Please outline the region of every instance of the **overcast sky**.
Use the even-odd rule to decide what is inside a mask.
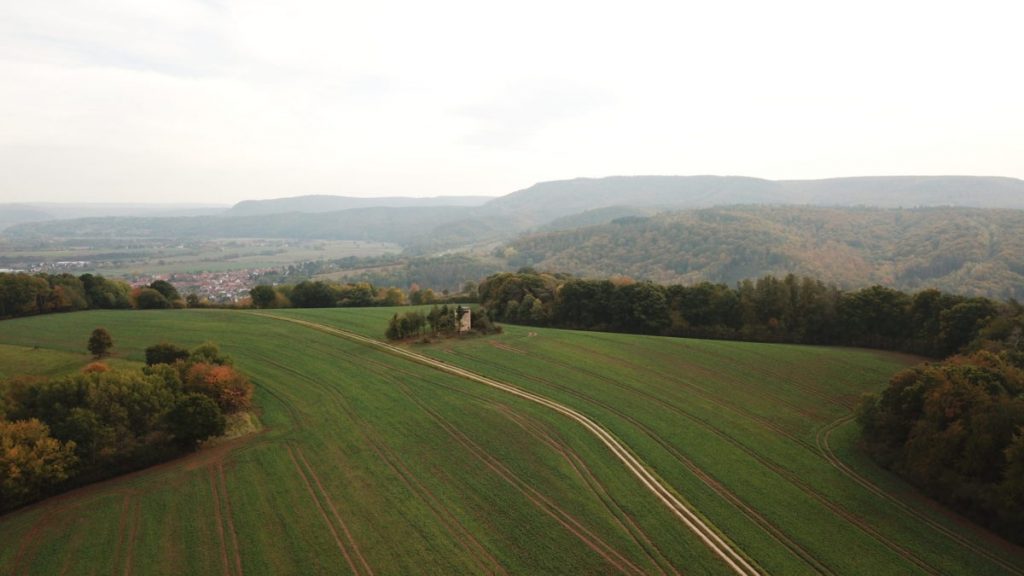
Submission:
[[[791,178],[892,174],[964,174],[1024,177],[1024,83],[1018,2],[787,1],[611,2],[364,1],[146,0],[0,1],[0,202],[62,201],[234,203],[238,200],[316,194],[367,196],[501,195],[543,180],[630,174],[720,174]]]

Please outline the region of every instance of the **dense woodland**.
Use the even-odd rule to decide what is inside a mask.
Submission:
[[[1024,543],[1024,369],[1024,350],[1021,346],[1018,315],[1018,330],[1013,343],[1008,343],[998,352],[983,350],[968,355],[956,356],[941,364],[926,364],[898,373],[881,394],[867,396],[857,412],[864,442],[873,458],[883,466],[891,469],[932,496],[1018,543]]]
[[[250,409],[253,386],[211,342],[190,351],[163,342],[146,349],[147,367],[140,369],[112,369],[102,362],[94,362],[77,374],[50,379],[16,377],[0,382],[0,513],[60,491],[163,461],[195,448],[202,440],[225,433],[225,416]]]

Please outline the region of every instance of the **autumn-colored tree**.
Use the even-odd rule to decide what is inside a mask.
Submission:
[[[49,427],[36,419],[9,422],[0,420],[0,510],[8,510],[43,495],[49,488],[66,480],[76,462],[74,442],[61,442],[51,437]]]
[[[113,342],[111,334],[103,327],[94,329],[88,341],[87,347],[89,351],[96,359],[109,355],[109,351],[113,346]]]
[[[199,362],[192,364],[187,370],[183,378],[183,391],[203,394],[216,402],[222,412],[231,413],[247,409],[251,406],[253,387],[248,379],[228,365],[219,365]]]

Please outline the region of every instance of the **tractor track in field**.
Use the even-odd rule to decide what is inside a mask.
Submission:
[[[124,576],[131,576],[134,571],[134,556],[141,520],[141,497],[137,496],[133,499],[131,516],[129,523],[130,527],[128,533],[125,549],[124,572]]]
[[[349,407],[338,390],[323,383],[298,370],[274,361],[268,362],[310,383],[328,394],[339,408],[355,422],[359,424],[356,428],[382,461],[390,467],[407,488],[424,502],[434,516],[449,532],[456,541],[460,542],[478,565],[486,572],[494,574],[508,574],[501,564],[472,534],[438,498],[416,478],[415,474],[408,470],[397,455],[385,444],[368,434],[374,428]],[[379,365],[379,363],[357,359],[361,362]],[[386,367],[391,371],[395,371],[393,367]]]
[[[853,419],[852,415],[845,416],[818,431],[815,444],[798,437],[779,426],[733,403],[715,397],[701,388],[680,381],[684,386],[703,398],[715,404],[731,410],[753,421],[822,457],[835,469],[870,492],[896,505],[900,510],[954,541],[965,548],[986,558],[1013,574],[1024,575],[1024,570],[1011,564],[988,549],[966,538],[889,494],[845,465],[828,447],[828,438],[836,427]],[[697,416],[687,413],[664,399],[585,368],[574,367],[562,361],[540,354],[538,358],[585,373],[593,377],[645,397],[691,419],[709,429],[714,426]],[[539,381],[536,377],[491,361],[487,361],[466,355],[475,361],[487,363],[499,368],[517,373],[524,377]],[[852,404],[831,398],[831,403],[849,410],[853,408]],[[634,368],[648,371],[655,375],[667,376],[646,367],[628,363]],[[794,385],[800,390],[812,392],[807,385]],[[593,353],[591,349],[581,346],[573,347]],[[607,408],[623,416],[619,410],[603,405]],[[565,389],[546,380],[539,379],[550,385]],[[585,400],[590,398],[579,394],[574,394]],[[815,397],[821,397],[821,393],[815,393]]]
[[[574,470],[577,474],[588,486],[593,494],[601,500],[618,525],[626,532],[630,534],[634,542],[645,551],[662,575],[667,576],[666,565],[669,571],[677,576],[681,574],[657,545],[651,541],[650,537],[618,503],[574,449],[559,435],[548,430],[542,424],[527,416],[516,412],[506,404],[492,403],[494,407],[530,435],[554,449]]]
[[[691,421],[730,444],[782,478],[833,513],[928,574],[939,575],[939,571],[911,551],[884,535],[862,518],[818,491],[793,472],[749,448],[733,436],[717,428],[707,421],[652,395],[652,399]],[[707,474],[639,421],[611,405],[588,396],[571,387],[559,384],[545,378],[504,366],[495,362],[466,356],[480,363],[491,365],[542,385],[556,389],[609,411],[633,424],[672,454],[681,463],[689,468],[702,480]],[[755,516],[750,518],[774,535],[785,538],[781,543],[813,566],[821,565],[813,556],[798,544],[792,541],[793,549],[785,542],[790,540],[765,518],[762,525]],[[633,388],[606,377],[594,375],[628,390],[638,392]],[[759,513],[750,508],[751,512],[762,518]],[[719,484],[715,480],[711,479],[712,484]],[[726,491],[721,493],[727,500]],[[708,484],[714,491],[714,485]]]
[[[822,575],[835,575],[834,571],[826,565],[811,552],[793,540],[780,528],[736,495],[720,482],[662,438],[657,433],[635,418],[610,405],[583,394],[571,387],[560,385],[548,379],[505,367],[492,362],[473,358],[475,360],[519,375],[519,376],[546,386],[560,390],[580,399],[605,409],[632,424],[668,452],[671,456],[711,490],[729,503],[780,544],[806,563],[811,568]],[[708,422],[678,408],[662,399],[627,386],[619,384],[629,390],[637,392],[683,416],[718,436],[723,434]],[[739,442],[727,436],[726,440],[735,445]],[[607,379],[613,383],[618,384],[615,380]]]
[[[67,574],[75,574],[75,564],[74,559],[76,554],[80,548],[85,535],[81,530],[76,529],[70,540],[59,574],[63,576]],[[76,522],[82,522],[79,518]]]
[[[364,436],[382,461],[386,463],[408,489],[426,505],[434,517],[465,550],[484,573],[507,575],[507,571],[500,563],[473,535],[458,519],[447,506],[422,483],[401,461],[396,454],[385,445]],[[365,421],[355,419],[364,426],[370,426]]]
[[[522,389],[428,357],[357,334],[308,321],[263,313],[255,313],[260,316],[301,325],[316,330],[361,343],[403,358],[473,381],[501,390],[549,408],[575,421],[600,440],[629,471],[651,492],[718,557],[737,574],[749,575],[762,573],[734,545],[726,541],[712,525],[684,504],[674,492],[668,488],[629,450],[612,434],[581,413],[567,406]]]
[[[651,374],[660,378],[667,378],[674,383],[681,383],[692,389],[696,388],[708,393],[709,391],[700,388],[689,382],[678,382],[678,374],[665,374],[649,366],[639,365],[617,356],[613,360],[622,365]],[[797,413],[811,418],[820,418],[820,414],[809,410],[775,394],[761,394],[777,403],[785,406]],[[734,383],[743,383],[745,379],[721,371],[717,371],[695,363],[688,363],[687,367],[695,371],[719,377],[724,377]],[[845,408],[849,407],[815,388],[808,385],[794,383],[795,387],[826,402],[839,405]],[[735,361],[717,350],[704,349],[695,352],[718,359],[725,365]],[[663,351],[656,349],[648,352],[654,357],[665,359],[670,362],[678,362],[678,357]],[[583,345],[566,342],[560,342],[561,346],[585,351],[594,354],[594,350]],[[766,369],[761,369],[764,373],[782,380],[790,381],[779,373]],[[601,342],[613,343],[621,347],[624,343],[602,338],[590,337]],[[551,359],[543,354],[539,354],[546,360]],[[636,344],[629,345],[635,348]]]
[[[211,495],[213,502],[213,517],[217,532],[222,568],[224,576],[231,576],[231,571],[229,565],[228,555],[224,532],[219,493],[213,469],[211,467],[208,472]]]
[[[300,464],[298,459],[295,454],[295,450],[290,444],[285,444],[287,450],[296,470],[302,479],[304,484],[322,519],[329,529],[337,546],[342,553],[352,573],[358,576],[362,574],[353,558],[354,552],[351,554],[334,524],[331,520],[323,504],[320,499],[323,496],[318,496],[306,472]],[[372,574],[371,570],[368,574]]]
[[[428,415],[455,440],[498,476],[521,493],[539,510],[546,513],[620,572],[642,576],[645,572],[587,528],[577,519],[553,502],[474,442],[455,425],[411,395],[406,388],[401,391],[414,403]]]
[[[28,564],[34,558],[41,541],[39,534],[50,521],[57,511],[53,510],[42,512],[39,518],[35,520],[27,531],[23,534],[18,543],[18,549],[12,560],[13,564],[10,574],[27,574],[29,569]],[[22,564],[26,564],[23,568]]]
[[[518,413],[508,405],[497,402],[493,400],[441,382],[427,380],[432,385],[442,387],[457,394],[467,396],[473,399],[482,405],[495,408],[507,417],[511,414],[515,414],[519,419],[529,419],[525,415]],[[377,361],[363,358],[356,358],[356,354],[344,353],[343,354],[366,364],[371,364],[382,368],[381,376],[391,381],[408,396],[410,394],[408,385],[389,374],[397,373],[406,375],[416,379],[421,379],[422,375]],[[629,528],[622,524],[614,511],[610,509],[601,494],[594,490],[586,478],[583,478],[588,485],[600,501],[601,500],[623,530],[630,535],[640,548],[646,551],[653,564],[661,569],[659,562],[649,551],[649,549],[639,542],[636,541],[636,537]],[[564,455],[564,450],[569,448],[561,443],[562,448],[554,447],[554,449]],[[641,531],[642,536],[648,543],[652,547],[656,548],[650,541],[648,536]],[[638,530],[640,529],[630,519],[630,523]],[[579,469],[570,461],[570,462],[579,474]],[[678,574],[675,568],[671,567],[672,571]],[[521,427],[522,423],[516,422]],[[563,514],[568,514],[558,509]],[[549,500],[545,496],[545,502]],[[358,421],[360,418],[354,416]],[[614,550],[609,545],[609,549]],[[590,533],[588,529],[586,533]],[[619,554],[616,550],[615,554]]]
[[[405,383],[393,377],[392,374],[403,374],[413,378],[421,380],[422,375],[381,362],[374,360],[364,358],[352,353],[344,352],[334,352],[361,363],[380,367],[382,371],[378,374],[383,378],[390,381],[408,395],[410,390]],[[505,404],[498,403],[491,399],[475,394],[463,389],[457,388],[441,382],[431,380],[427,380],[431,385],[441,387],[458,394],[470,397],[479,403],[486,406],[497,407],[497,409],[507,415],[503,409],[514,413],[515,411]],[[298,376],[307,380],[335,396],[335,402],[339,404],[346,413],[355,421],[360,423],[368,429],[373,429],[372,425],[366,422],[348,407],[344,401],[339,399],[340,395],[336,389],[327,386],[319,382],[313,380],[308,376],[300,372],[282,366],[282,368],[288,369]],[[655,566],[659,566],[659,562],[649,551],[644,545],[637,542],[638,546],[648,552],[648,555]],[[616,518],[623,530],[631,535],[635,542],[635,537],[628,528],[622,525],[618,518]],[[375,441],[364,434],[364,438],[372,445]],[[642,534],[644,538],[651,546],[656,548],[649,540],[646,534]],[[487,552],[486,557],[496,563],[492,556]],[[630,519],[630,523],[638,530],[640,529]],[[674,567],[670,567],[672,571],[677,574],[679,573]],[[608,510],[614,518],[616,515],[614,511]],[[393,454],[385,445],[383,449]],[[601,500],[600,494],[594,494]],[[544,497],[546,502],[550,502],[550,500]],[[526,416],[519,415],[520,419]],[[563,514],[567,514],[563,511],[559,510]],[[607,549],[614,550],[610,546]],[[588,534],[591,533],[584,528]],[[616,550],[615,554],[620,555]],[[400,460],[397,464],[401,465]],[[668,562],[666,558],[664,562]],[[361,431],[364,428],[360,427]],[[452,536],[459,536],[454,534]]]
[[[417,378],[422,376],[381,362],[360,357],[355,354],[335,351],[335,353],[361,363],[381,367],[380,377],[390,381],[418,407],[426,411],[444,430],[507,483],[520,492],[539,510],[551,516],[571,533],[608,562],[624,573],[644,574],[643,570],[637,567],[611,546],[598,537],[581,523],[502,464],[488,455],[485,450],[474,443],[457,427],[411,396],[407,386],[389,374],[398,373]],[[348,415],[356,422],[373,428],[347,406],[338,390],[299,371],[272,361],[277,366],[309,382],[324,392]],[[480,549],[503,574],[505,570],[497,565],[497,561],[477,543]],[[378,451],[378,456],[403,478],[401,473]],[[364,434],[364,438],[376,449],[376,441]],[[461,541],[460,535],[450,531],[451,535]],[[406,483],[411,490],[420,497],[414,487]],[[443,384],[430,382],[447,388],[453,389]],[[439,517],[443,525],[445,519]],[[470,535],[472,542],[477,541]],[[479,554],[469,550],[474,555]]]
[[[829,438],[834,431],[841,426],[852,421],[855,417],[851,414],[840,418],[819,430],[816,439],[817,445],[821,452],[831,465],[849,478],[877,496],[882,498],[919,521],[958,543],[965,548],[988,559],[1006,570],[1011,574],[1024,575],[1024,569],[1008,562],[988,549],[965,537],[897,498],[858,473],[847,465],[834,453],[829,444]],[[955,521],[968,522],[966,519],[951,517]]]
[[[223,492],[223,499],[225,516],[227,524],[227,530],[230,537],[234,552],[235,570],[236,576],[243,576],[241,556],[241,551],[238,542],[238,534],[234,524],[229,495],[225,479],[223,465],[223,461],[219,460],[216,464],[219,487]]]

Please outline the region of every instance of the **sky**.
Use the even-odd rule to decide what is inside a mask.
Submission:
[[[702,1],[628,2],[570,1],[464,2],[196,0],[50,0],[43,2],[0,0],[0,202],[137,202],[230,204],[242,200],[317,194],[360,196],[502,195],[546,180],[640,174],[722,174],[778,179],[901,174],[956,174],[1024,177],[1024,93],[1019,26],[1024,10],[1017,1]]]

